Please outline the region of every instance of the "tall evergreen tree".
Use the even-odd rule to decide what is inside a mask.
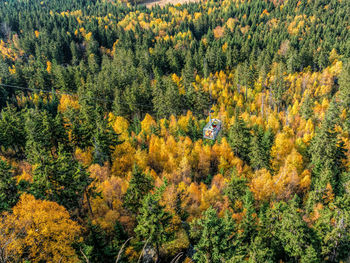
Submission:
[[[153,244],[156,250],[157,258],[156,263],[159,259],[160,246],[164,243],[169,240],[171,234],[168,229],[170,221],[172,217],[166,210],[165,212],[165,207],[159,203],[161,194],[165,189],[163,185],[155,194],[148,193],[142,202],[142,206],[139,210],[139,214],[137,217],[137,225],[135,229],[135,232],[138,238],[142,240],[148,240],[149,244]]]
[[[249,162],[249,152],[251,137],[250,130],[247,126],[243,119],[236,114],[235,121],[233,125],[231,127],[228,134],[228,141],[235,154],[245,162]]]
[[[232,219],[227,215],[223,218],[219,218],[217,215],[217,211],[211,207],[210,207],[202,214],[202,218],[197,220],[196,222],[192,223],[191,233],[193,237],[199,236],[199,239],[197,243],[194,247],[195,253],[193,259],[199,262],[214,263],[224,262],[230,259],[234,248],[234,244],[232,240],[234,236],[233,232],[235,231],[235,225]]]
[[[139,210],[142,205],[142,201],[149,192],[154,186],[153,179],[148,175],[142,172],[138,166],[134,164],[132,177],[129,183],[129,186],[124,196],[124,199],[123,204],[124,208],[128,210],[134,214],[137,214]]]
[[[4,161],[0,159],[0,212],[3,212],[5,210],[9,210],[12,206],[16,204],[18,198],[17,187],[13,172],[12,167]]]

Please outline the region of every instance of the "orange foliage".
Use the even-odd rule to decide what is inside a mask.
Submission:
[[[3,214],[4,218],[0,225],[0,243],[5,242],[10,242],[7,248],[9,254],[20,256],[25,253],[29,257],[31,262],[80,262],[71,245],[80,231],[80,226],[75,222],[71,220],[69,214],[65,208],[53,202],[47,201],[37,200],[31,195],[27,194],[23,194],[15,207],[12,214],[7,213]]]
[[[214,37],[217,39],[222,38],[224,35],[224,28],[220,26],[217,26],[213,31]]]

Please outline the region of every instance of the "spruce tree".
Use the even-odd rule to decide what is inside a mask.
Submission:
[[[243,119],[236,114],[235,121],[235,122],[231,127],[228,133],[228,141],[235,154],[245,162],[249,162],[249,152],[251,137],[250,130],[247,126]]]
[[[166,211],[164,206],[159,203],[161,194],[165,190],[164,186],[154,194],[148,193],[144,199],[143,199],[141,208],[139,210],[139,214],[137,217],[137,225],[134,230],[137,236],[141,240],[148,240],[149,244],[151,244],[155,246],[157,257],[157,263],[159,260],[159,256],[160,246],[170,239],[171,235],[168,229],[172,216]]]
[[[17,189],[17,187],[12,168],[8,163],[0,159],[0,213],[5,210],[9,210],[12,206],[16,204],[18,196]]]
[[[133,214],[137,214],[139,210],[142,205],[142,201],[149,192],[154,186],[153,179],[148,175],[142,172],[140,168],[136,165],[135,166],[134,164],[132,177],[129,183],[129,186],[123,198],[124,199],[123,204],[124,208],[133,213]]]
[[[199,262],[216,263],[224,262],[228,260],[231,256],[234,248],[234,243],[230,240],[232,239],[235,225],[231,218],[227,214],[225,218],[220,218],[217,216],[217,212],[214,208],[210,207],[202,214],[202,218],[196,221],[191,224],[191,233],[192,237],[196,237],[200,238],[194,247],[195,253],[193,259]]]

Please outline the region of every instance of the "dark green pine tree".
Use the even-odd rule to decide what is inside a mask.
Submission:
[[[313,107],[314,103],[312,98],[311,98],[308,93],[305,97],[304,101],[301,107],[301,114],[303,118],[307,120],[313,116]]]
[[[16,107],[8,106],[1,111],[0,124],[0,139],[1,151],[6,151],[10,149],[18,153],[23,153],[25,146],[25,133],[23,120],[23,116],[22,112],[16,110]]]
[[[195,90],[195,89],[192,84],[189,84],[186,89],[185,98],[185,105],[183,109],[187,109],[192,111],[194,115],[200,118],[204,118],[204,113],[209,109],[210,105],[210,95],[202,90]]]
[[[148,175],[142,172],[140,168],[136,165],[135,166],[134,164],[132,177],[129,183],[129,186],[124,196],[123,207],[135,215],[137,214],[139,210],[142,205],[142,201],[149,192],[154,187],[154,183],[152,178]]]
[[[266,165],[267,164],[265,159],[266,159],[264,155],[264,150],[261,145],[261,137],[259,133],[258,134],[254,133],[250,142],[250,151],[249,155],[250,163],[251,167],[255,170],[258,170],[262,168],[267,168]]]
[[[38,109],[29,109],[26,113],[25,123],[26,141],[26,151],[27,159],[33,164],[39,163],[50,156],[53,149],[53,120],[50,114],[48,114],[45,110],[41,111]]]
[[[346,120],[343,122],[343,126],[348,133],[350,130],[350,116],[349,118],[350,112],[350,66],[350,62],[348,62],[344,64],[339,80],[339,82],[340,100],[342,108],[346,110],[347,116]]]
[[[78,208],[81,208],[84,193],[87,193],[88,187],[92,181],[85,169],[75,160],[73,158],[72,154],[59,149],[57,154],[54,156],[50,155],[46,155],[37,163],[33,173],[33,182],[30,186],[30,191],[38,198],[54,201],[64,206],[71,211]]]
[[[164,100],[164,104],[166,108],[167,116],[171,115],[175,115],[175,116],[179,114],[184,110],[181,101],[181,97],[179,93],[179,89],[175,83],[170,79],[172,78],[166,78],[164,82],[165,86]]]
[[[159,260],[159,253],[161,244],[165,243],[170,239],[171,235],[167,228],[168,228],[172,217],[169,213],[165,211],[165,207],[159,203],[161,196],[165,189],[165,185],[164,185],[158,189],[155,194],[148,193],[143,200],[141,208],[139,210],[139,214],[137,217],[137,225],[134,231],[139,239],[144,241],[148,240],[148,244],[154,245],[155,247],[157,258],[156,262],[160,261]]]
[[[281,109],[282,105],[284,101],[284,94],[287,89],[286,84],[284,80],[285,65],[282,63],[280,63],[277,68],[276,75],[273,82],[272,81],[271,89],[274,99],[274,106],[277,107],[277,108],[278,113]]]
[[[274,237],[278,240],[278,244],[283,248],[285,255],[284,255],[288,260],[286,261],[301,262],[305,263],[308,262],[319,262],[318,254],[316,250],[312,245],[312,239],[308,228],[306,223],[303,219],[301,215],[298,211],[298,198],[296,194],[288,203],[282,202],[278,203],[275,208],[274,214],[271,218],[279,218],[273,225]]]
[[[323,192],[328,184],[329,182],[335,192],[339,186],[339,178],[344,169],[342,162],[344,155],[344,149],[341,143],[338,142],[337,134],[334,130],[334,125],[339,121],[339,108],[337,103],[333,99],[327,111],[325,118],[312,141],[309,152],[311,156],[311,162],[313,166],[312,171],[314,175],[312,182],[313,189],[319,192]]]
[[[340,73],[339,83],[340,99],[342,104],[346,109],[350,107],[350,62],[348,62],[344,64],[341,74]]]
[[[16,204],[18,198],[17,187],[12,168],[8,163],[2,160],[0,160],[0,213],[4,211],[5,210],[9,210],[13,206]]]
[[[54,120],[46,111],[41,111],[38,109],[31,109],[26,113],[25,128],[27,137],[26,146],[26,150],[27,158],[31,164],[35,165],[33,172],[33,181],[30,187],[30,191],[38,198],[52,200],[64,206],[70,210],[81,207],[81,203],[83,196],[91,182],[91,180],[83,167],[74,159],[65,137],[64,130],[58,114]]]
[[[275,262],[274,259],[274,255],[273,250],[268,247],[267,247],[266,243],[265,238],[264,238],[260,236],[256,236],[251,242],[249,246],[248,253],[249,258],[248,262],[251,263],[260,262],[271,263]]]
[[[190,51],[188,51],[185,58],[185,63],[184,67],[182,71],[183,82],[185,86],[186,87],[195,81],[195,63],[192,57],[192,55]]]
[[[92,145],[94,146],[93,157],[93,161],[98,164],[103,165],[107,161],[111,163],[112,158],[112,154],[116,146],[122,143],[119,139],[118,135],[109,124],[107,117],[102,120],[96,120],[96,127],[95,132],[92,137]]]
[[[236,238],[234,240],[234,245],[235,249],[233,254],[229,262],[236,263],[243,262],[249,253],[250,242],[254,239],[257,234],[257,220],[254,215],[256,213],[254,205],[254,199],[252,193],[248,190],[246,190],[245,194],[242,199],[243,205],[243,210],[245,211],[244,215],[242,219],[239,223],[237,227],[239,231]]]
[[[114,263],[120,249],[127,238],[127,236],[125,232],[118,221],[117,221],[114,228],[112,232],[106,233],[99,225],[95,225],[88,221],[87,230],[87,235],[81,248],[86,257],[92,262],[97,262]],[[121,263],[128,262],[122,254],[119,262]]]
[[[238,212],[242,212],[236,210],[235,205],[236,201],[242,200],[242,198],[244,195],[247,189],[247,181],[245,178],[237,176],[237,171],[234,169],[231,175],[231,179],[224,191],[225,195],[229,198],[231,205],[234,210]]]
[[[349,235],[350,227],[349,221],[350,223],[349,200],[349,193],[348,196],[347,198],[341,197],[343,198],[337,197],[334,203],[324,207],[320,212],[319,216],[316,221],[313,225],[313,228],[318,239],[319,244],[319,248],[320,254],[323,259],[328,262],[340,262],[349,258],[350,254],[350,239]]]
[[[231,217],[227,213],[224,218],[220,218],[217,216],[217,212],[214,208],[210,207],[202,214],[202,218],[197,220],[191,224],[191,237],[199,240],[194,247],[195,253],[193,258],[196,262],[211,263],[216,263],[225,262],[231,258],[234,248],[234,243],[231,241],[234,237],[235,226],[234,222]]]
[[[250,148],[249,157],[251,166],[254,170],[258,170],[264,168],[269,169],[270,153],[271,145],[272,147],[273,137],[271,131],[264,132],[262,128],[258,127],[260,128],[255,129],[255,131],[252,137],[250,144]]]
[[[228,141],[235,154],[245,162],[249,162],[249,158],[251,135],[250,130],[247,126],[243,119],[236,114],[235,121],[233,125],[231,127],[228,134]]]

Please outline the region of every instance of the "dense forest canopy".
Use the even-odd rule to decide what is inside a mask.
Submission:
[[[295,262],[347,262],[350,258],[350,48],[350,0],[302,0],[298,1],[240,0],[207,1],[182,5],[146,8],[145,6],[111,0],[7,0],[0,3],[0,262]],[[213,116],[223,121],[223,128],[215,141],[203,139],[203,128],[207,122],[210,108],[214,110]]]

